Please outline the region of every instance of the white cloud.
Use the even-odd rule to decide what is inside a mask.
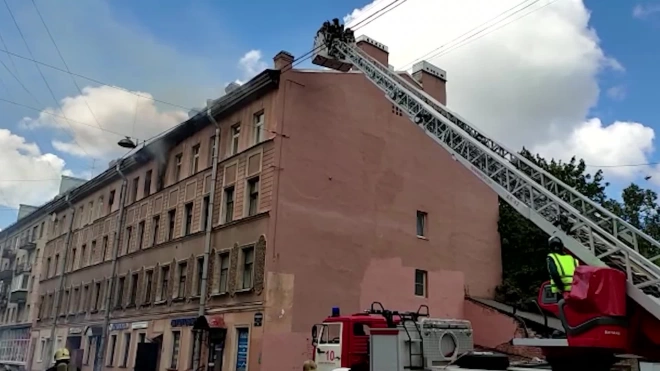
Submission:
[[[70,134],[64,139],[54,139],[52,143],[57,150],[79,156],[90,156],[94,158],[106,160],[123,154],[127,151],[117,146],[116,142],[124,136],[129,136],[145,140],[186,120],[188,112],[180,111],[161,111],[156,107],[150,94],[137,91],[133,94],[108,86],[82,88],[83,95],[65,98],[61,101],[62,113],[58,109],[48,108],[41,112],[37,118],[25,118],[22,123],[31,127],[48,126]],[[66,116],[69,120],[68,124],[62,116]]]
[[[356,36],[365,34],[390,47],[390,63],[397,68],[411,68],[412,63],[422,56],[448,72],[448,106],[489,135],[512,148],[542,148],[562,158],[569,158],[578,149],[574,142],[585,146],[585,155],[602,152],[611,157],[596,156],[588,157],[598,163],[609,162],[617,164],[634,160],[644,162],[653,147],[653,130],[638,123],[617,123],[604,128],[598,119],[587,121],[586,116],[597,102],[600,92],[597,75],[605,71],[624,72],[623,66],[604,52],[595,30],[589,26],[590,12],[581,0],[540,1],[508,18],[519,7],[492,21],[495,17],[519,4],[520,0],[485,1],[477,0],[415,0],[407,2],[357,30]],[[366,11],[357,9],[344,19],[358,22],[384,7],[388,2],[377,3]],[[597,143],[604,136],[612,137],[614,131],[616,139]],[[467,32],[463,38],[453,41]]]
[[[65,161],[54,154],[42,153],[36,144],[27,142],[24,138],[13,133],[6,129],[0,129],[0,167],[2,171],[0,178],[0,205],[8,207],[16,207],[20,204],[38,205],[52,198],[58,193],[60,175],[71,175],[69,171],[65,170]]]
[[[640,19],[644,19],[656,13],[660,12],[660,4],[636,4],[633,9],[633,17]]]
[[[648,162],[648,158],[654,151],[654,140],[655,134],[653,129],[636,122],[629,122],[617,121],[605,127],[600,119],[595,118],[587,121],[574,129],[567,140],[557,140],[532,148],[535,151],[546,157],[567,160],[574,155],[585,160],[586,164],[605,165],[603,169],[606,175],[626,179],[641,175],[647,175],[648,167],[628,166],[617,167],[617,165],[643,164]]]
[[[620,85],[611,87],[606,91],[609,98],[613,100],[619,101],[623,100],[626,96],[627,92],[625,87]]]
[[[240,84],[246,83],[244,82],[250,79],[261,72],[269,66],[262,58],[262,52],[259,50],[251,50],[246,53],[239,59],[238,66],[242,74],[242,78],[235,81]]]

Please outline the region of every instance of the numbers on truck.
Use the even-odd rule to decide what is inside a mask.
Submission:
[[[333,362],[335,359],[335,352],[333,350],[329,350],[327,351],[326,352],[326,361]]]

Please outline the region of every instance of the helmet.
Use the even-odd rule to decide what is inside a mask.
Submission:
[[[67,348],[61,348],[55,351],[54,357],[55,361],[71,360],[70,359],[70,354]]]
[[[564,248],[564,244],[563,243],[559,237],[553,236],[548,241],[549,247],[554,251],[560,251]]]

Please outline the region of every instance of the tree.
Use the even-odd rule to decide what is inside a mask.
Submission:
[[[500,301],[524,309],[531,310],[534,305],[531,301],[536,297],[541,283],[549,279],[545,264],[545,258],[548,252],[547,245],[548,235],[528,220],[522,216],[504,201],[500,199],[499,206],[500,216],[498,225],[501,241],[503,272],[503,282],[496,290],[496,298]],[[587,173],[585,164],[583,160],[578,160],[574,157],[568,162],[557,161],[553,160],[548,161],[538,155],[534,155],[524,147],[520,154],[568,185],[574,188],[595,202],[603,203],[609,200],[605,192],[609,184],[605,182],[601,169],[593,174]]]

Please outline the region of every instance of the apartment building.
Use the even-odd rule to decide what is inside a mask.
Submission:
[[[50,225],[50,217],[47,213],[48,204],[41,208],[27,205],[20,205],[18,210],[17,221],[0,232],[0,363],[5,369],[16,370],[30,369],[30,351],[36,345],[31,342],[31,328],[38,309],[38,289],[40,277],[41,256],[48,237],[47,231]],[[64,192],[85,182],[85,180],[69,177],[62,177],[60,185],[60,199]]]
[[[427,303],[433,316],[466,317],[464,293],[491,298],[501,277],[497,196],[416,127],[359,72],[343,73],[325,70],[282,69],[291,64],[294,56],[282,51],[274,57],[274,66],[210,104],[213,120],[203,113],[196,115],[70,193],[54,208],[50,230],[43,252],[38,311],[33,332],[33,370],[47,367],[49,343],[70,348],[75,362],[84,371],[92,370],[97,352],[105,352],[104,369],[130,368],[143,361],[159,370],[190,370],[193,366],[193,335],[200,330],[204,335],[201,362],[208,370],[250,371],[298,368],[310,355],[310,329],[338,305],[344,313],[363,310],[375,299],[395,309],[410,310]],[[400,74],[442,102],[446,102],[445,75],[427,63]],[[207,210],[211,210],[208,293],[204,316],[198,317],[205,248]],[[358,45],[386,65],[388,57],[387,47],[365,38]],[[108,293],[111,319],[105,350],[98,347]],[[113,240],[119,236],[114,292],[109,292],[112,278]],[[212,182],[216,124],[220,130],[216,182]],[[124,218],[119,217],[124,184]]]

